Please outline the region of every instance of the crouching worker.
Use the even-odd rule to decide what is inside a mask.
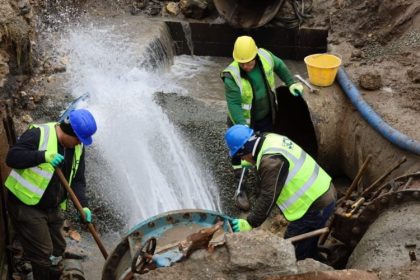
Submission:
[[[66,243],[61,231],[63,224],[63,215],[60,209],[65,209],[67,194],[65,188],[60,185],[58,175],[54,172],[56,167],[60,167],[83,207],[87,222],[91,222],[91,215],[85,194],[85,165],[84,146],[92,144],[92,135],[96,132],[97,126],[94,118],[90,112],[84,109],[72,110],[62,123],[47,123],[39,125],[32,125],[20,137],[15,145],[11,147],[7,155],[6,162],[12,169],[5,183],[8,190],[8,211],[15,231],[24,251],[24,258],[31,262],[34,279],[41,280],[58,279],[58,275],[51,270],[51,256],[58,257],[63,255],[66,247]]]
[[[331,182],[331,177],[317,164],[313,158],[287,137],[272,133],[267,133],[259,137],[255,136],[253,130],[244,125],[235,125],[228,129],[225,135],[225,140],[230,151],[230,156],[238,156],[256,166],[259,179],[260,194],[246,219],[234,219],[231,223],[235,232],[248,231],[261,225],[269,215],[273,207],[277,204],[285,218],[290,222],[286,230],[284,238],[288,238],[324,227],[328,219],[333,213],[335,207],[336,195],[334,187]],[[308,258],[319,259],[317,248],[318,236],[294,243],[297,260]]]

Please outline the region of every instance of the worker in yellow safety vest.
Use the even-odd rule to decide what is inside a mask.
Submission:
[[[258,132],[273,132],[274,125],[278,108],[277,104],[275,74],[282,80],[289,89],[290,93],[296,96],[300,96],[303,91],[303,87],[301,83],[295,81],[291,73],[286,65],[282,60],[266,49],[258,48],[253,38],[249,36],[241,36],[236,39],[234,46],[233,53],[234,60],[228,67],[223,70],[221,74],[225,87],[225,97],[227,102],[228,112],[228,118],[227,123],[229,127],[236,124],[241,124],[246,125]],[[250,206],[245,192],[241,192],[237,197],[236,203],[239,208],[246,211]],[[239,178],[243,171],[240,159],[233,156],[232,161],[235,177]]]
[[[24,251],[24,258],[30,261],[32,266],[33,278],[39,280],[58,279],[59,272],[52,269],[51,259],[62,256],[66,247],[66,243],[61,231],[63,224],[63,215],[60,210],[66,208],[67,191],[60,184],[58,176],[55,172],[55,167],[60,167],[83,207],[87,222],[91,222],[92,216],[85,193],[85,165],[84,146],[92,144],[92,136],[97,130],[95,119],[89,111],[85,109],[71,110],[66,119],[59,123],[54,122],[37,125],[31,125],[19,138],[16,144],[11,147],[7,155],[6,162],[12,169],[4,184],[8,190],[8,211],[15,231]]]
[[[277,205],[286,219],[290,222],[285,233],[285,238],[291,237],[305,233],[324,227],[328,219],[333,213],[335,207],[336,193],[330,177],[315,161],[315,160],[295,143],[286,137],[275,133],[265,133],[260,136],[255,136],[254,131],[245,125],[235,125],[228,129],[225,135],[225,140],[230,152],[230,156],[237,156],[256,166],[259,178],[259,187],[260,193],[254,205],[246,219],[233,219],[232,224],[234,232],[248,231],[262,224],[270,213],[273,207]],[[318,237],[314,237],[294,243],[297,260],[308,258],[320,259],[317,250]]]

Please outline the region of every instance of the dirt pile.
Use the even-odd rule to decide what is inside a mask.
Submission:
[[[374,0],[364,1],[343,1],[327,1],[331,5],[326,9],[327,4],[321,9],[322,13],[317,20],[324,22],[321,18],[329,17],[329,50],[340,55],[343,59],[343,64],[353,81],[359,88],[367,102],[392,126],[414,139],[419,140],[420,136],[416,121],[420,116],[420,88],[418,67],[420,60],[420,2],[414,0],[378,1]],[[376,86],[371,89],[360,88],[367,76],[375,76],[381,80],[382,86]]]

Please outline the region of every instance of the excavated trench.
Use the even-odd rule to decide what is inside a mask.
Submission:
[[[417,175],[406,177],[396,186],[392,179],[407,174],[412,174],[420,170],[419,156],[396,147],[370,127],[349,101],[339,85],[336,83],[329,87],[319,89],[319,93],[312,93],[306,88],[303,98],[293,98],[285,88],[279,88],[280,111],[277,131],[288,136],[302,146],[312,155],[333,175],[341,191],[345,192],[349,184],[339,185],[343,178],[354,178],[368,157],[370,161],[357,185],[358,192],[352,193],[345,202],[341,201],[337,211],[336,224],[330,239],[335,239],[329,250],[336,251],[331,253],[332,262],[338,269],[346,266],[347,258],[365,260],[374,258],[380,260],[376,263],[360,261],[348,263],[348,268],[382,268],[394,265],[394,259],[400,259],[399,265],[411,262],[407,250],[401,250],[402,243],[390,234],[386,237],[388,241],[383,243],[382,231],[376,232],[377,224],[374,219],[389,215],[393,219],[398,220],[400,211],[408,211],[414,216],[418,215],[418,199],[419,179]],[[170,118],[184,133],[201,156],[206,159],[208,166],[219,184],[222,208],[226,214],[235,215],[239,214],[232,206],[231,198],[233,193],[231,174],[227,172],[229,165],[222,139],[225,128],[225,107],[223,103],[223,89],[221,85],[215,85],[213,80],[208,80],[207,85],[199,90],[190,90],[186,96],[172,93],[159,93],[156,97],[159,104],[163,107]],[[187,40],[195,47],[194,31],[202,33],[205,27],[193,24],[189,30],[191,38],[182,38],[176,23],[170,22],[168,26],[176,43],[176,50],[181,53],[186,53]],[[352,206],[373,182],[375,190],[380,189],[373,197],[366,195],[365,203],[349,216]],[[402,205],[404,209],[396,211],[393,207],[394,203],[375,208],[374,214],[370,212],[379,201],[391,193]],[[301,61],[285,60],[292,72],[307,77],[305,65]],[[204,32],[211,40],[207,44],[217,45],[213,31],[221,32],[222,26],[212,26]],[[200,35],[197,44],[200,55],[206,55],[206,39]],[[393,222],[380,224],[383,231],[397,229]],[[401,232],[414,232],[419,230],[419,225],[412,223]],[[212,73],[205,68],[192,78],[208,77]],[[370,224],[374,224],[368,233],[369,242],[363,241],[357,246],[364,233],[368,230]],[[230,56],[221,49],[209,48],[209,54],[217,53]],[[418,237],[408,235],[405,240],[412,244],[417,242]],[[221,70],[228,60],[223,60],[219,65]],[[419,254],[420,252],[414,247],[410,254]],[[405,223],[401,222],[397,225],[404,228]],[[371,245],[375,243],[375,250],[370,250]],[[393,252],[392,257],[388,257],[388,252]],[[389,180],[394,184],[389,187]],[[354,249],[356,256],[351,255]]]
[[[337,266],[346,266],[342,262],[350,256],[349,268],[379,268],[389,266],[396,259],[401,260],[401,264],[409,262],[407,250],[401,249],[401,243],[406,242],[410,247],[409,253],[420,255],[419,246],[415,246],[420,237],[409,233],[420,232],[418,223],[413,222],[420,211],[418,205],[420,184],[419,175],[408,176],[399,179],[402,175],[413,174],[420,170],[419,156],[396,147],[370,127],[349,101],[338,84],[334,83],[331,87],[319,88],[319,93],[310,93],[307,87],[302,98],[294,98],[283,88],[279,88],[280,113],[277,130],[295,141],[316,158],[321,165],[338,181],[343,178],[354,178],[368,157],[371,159],[357,186],[359,193],[354,193],[338,207],[342,213],[336,217],[336,230],[335,235],[343,244],[339,249]],[[191,75],[199,81],[185,93],[170,92],[166,90],[155,94],[155,100],[162,107],[169,118],[178,128],[203,160],[205,169],[209,170],[219,187],[222,211],[229,215],[239,215],[232,205],[231,197],[234,193],[232,176],[223,141],[223,134],[225,130],[226,108],[223,99],[223,86],[216,76],[221,69],[230,62],[227,58],[210,58],[211,63],[194,65],[193,61],[201,57],[175,57],[175,66],[180,67],[185,62],[184,66],[199,69]],[[188,46],[188,42],[194,46],[194,55],[207,56],[229,57],[234,38],[239,34],[230,32],[231,28],[227,26],[194,24],[188,25],[191,38],[186,37],[185,25],[178,22],[157,22],[162,27],[157,29],[164,33],[169,30],[176,55],[193,51]],[[292,72],[307,77],[305,64],[301,61],[289,60],[303,57],[310,52],[319,52],[327,48],[318,42],[326,43],[325,32],[307,30],[298,35],[288,34],[292,41],[280,47]],[[170,62],[174,59],[172,50],[166,50],[167,44],[162,42],[163,33],[155,33],[147,49],[149,61],[145,64],[153,70],[154,66]],[[353,218],[346,219],[347,210],[373,182],[377,188],[388,192],[376,192],[374,197],[366,197],[366,203],[355,212]],[[261,39],[261,45],[270,49],[270,42],[263,40],[265,34],[274,31],[262,29],[262,31],[252,31],[251,35]],[[98,279],[97,264],[102,262],[97,259],[86,265],[97,268],[87,272],[88,279]],[[407,238],[398,242],[393,234],[383,235],[384,232],[393,232],[397,229],[407,233]],[[398,222],[401,216],[397,213],[408,213],[407,218],[410,222]],[[179,83],[191,83],[191,79],[179,77]],[[313,42],[312,49],[301,46],[308,41]],[[363,228],[360,224],[372,224],[371,229]],[[218,40],[218,34],[230,34],[228,38],[223,36]],[[374,264],[369,262],[373,258],[380,260]],[[389,195],[387,202],[382,202],[385,195]],[[346,191],[349,184],[345,184],[342,193]],[[284,30],[274,28],[275,32],[284,32]],[[392,252],[392,257],[388,257],[388,252]],[[354,249],[355,255],[349,256]],[[90,164],[94,164],[92,156]],[[352,238],[352,234],[359,237]],[[46,87],[55,87],[51,84]],[[313,38],[305,40],[301,38]],[[355,230],[359,225],[359,231]]]

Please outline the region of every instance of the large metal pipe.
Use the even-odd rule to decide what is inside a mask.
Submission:
[[[383,213],[378,218],[369,228],[360,241],[350,257],[347,266],[349,268],[366,269],[397,268],[411,263],[410,254],[420,256],[420,248],[417,243],[420,237],[420,226],[418,222],[418,218],[420,213],[420,206],[419,202],[411,202],[397,205],[393,208],[388,209]]]
[[[230,1],[222,0],[214,0],[215,6],[220,15],[222,15],[231,26],[242,28],[256,28],[262,26],[268,22],[275,17],[278,12],[284,1],[285,0],[228,0]]]

